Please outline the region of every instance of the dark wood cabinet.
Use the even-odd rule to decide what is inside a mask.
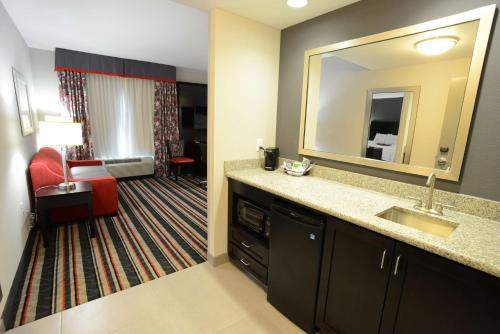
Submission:
[[[233,180],[229,180],[229,186],[228,201],[229,205],[228,220],[228,252],[229,258],[232,263],[262,284],[267,286],[268,274],[269,250],[269,241],[268,237],[269,225],[269,216],[270,208],[273,198],[271,194],[250,186]]]
[[[326,243],[322,263],[322,270],[318,303],[317,324],[322,333],[349,334],[379,333],[384,334],[406,334],[437,333],[441,334],[480,333],[500,333],[500,293],[499,279],[449,260],[342,221],[331,219],[327,227]]]
[[[180,139],[184,141],[185,145],[185,150],[184,155],[193,158],[195,162],[194,166],[191,166],[189,171],[195,175],[204,178],[207,174],[207,85],[195,83],[183,82],[177,81],[180,135]]]
[[[262,264],[253,257],[231,242],[228,247],[228,253],[232,263],[245,272],[249,274],[259,282],[267,285],[268,272],[268,268]]]
[[[357,333],[374,334],[378,333],[382,316],[386,292],[391,270],[391,264],[395,243],[392,239],[377,234],[330,217],[327,227],[317,314],[317,324],[320,328],[322,333],[331,333],[352,334]]]
[[[316,303],[316,325],[322,334],[476,334],[500,334],[500,279],[458,263],[333,217],[328,217],[324,237],[319,284]],[[275,199],[272,194],[230,179],[229,186],[229,257],[235,265],[265,285],[272,280],[273,268],[278,268],[274,275],[282,275],[283,289],[289,297],[290,309],[298,310],[298,314],[282,311],[292,319],[300,318],[304,313],[299,306],[311,301],[300,298],[301,293],[289,294],[291,279],[279,266],[290,267],[307,253],[307,249],[301,249],[305,253],[297,255],[296,245],[287,241],[281,249],[291,246],[290,251],[281,253],[279,258],[269,250],[268,228],[281,235],[273,235],[274,241],[279,242],[280,238],[287,238],[293,227],[284,221],[275,221],[273,226],[271,204]],[[241,208],[237,203],[248,202],[250,217],[258,217],[262,224],[261,230],[255,230],[255,222],[249,225],[242,216]],[[318,284],[299,284],[297,288],[315,292]],[[296,282],[306,277],[306,266],[301,266],[297,272]],[[319,255],[307,255],[305,259],[311,263],[318,260]],[[311,303],[314,309],[314,296]],[[280,307],[283,311],[289,307]]]
[[[387,293],[387,299],[380,334],[396,333],[414,334],[427,333],[452,334],[469,333],[500,333],[500,288],[499,279],[473,269],[405,244],[397,243],[395,251],[395,260],[399,259],[398,266],[394,263],[390,282]]]
[[[269,259],[269,245],[267,240],[258,235],[256,235],[235,224],[233,224],[229,230],[229,240],[240,248],[245,250],[245,252],[249,254],[262,264],[267,267]]]

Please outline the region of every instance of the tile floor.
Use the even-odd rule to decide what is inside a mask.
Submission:
[[[152,281],[67,310],[11,330],[7,334],[126,334],[139,333],[143,334],[156,333],[221,333],[225,334],[234,333],[242,334],[249,333],[283,333],[290,334],[303,332],[267,303],[265,292],[230,263],[213,268],[209,263],[203,263],[198,265]]]

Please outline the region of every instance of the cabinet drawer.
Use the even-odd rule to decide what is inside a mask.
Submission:
[[[237,246],[230,243],[229,246],[229,255],[232,260],[234,264],[244,271],[249,273],[265,285],[267,285],[267,268],[262,265],[242,250]]]
[[[243,229],[233,225],[230,229],[230,241],[239,246],[239,248],[243,249],[257,260],[263,265],[267,267],[268,265],[268,257],[269,251],[266,242],[258,238],[249,232]]]

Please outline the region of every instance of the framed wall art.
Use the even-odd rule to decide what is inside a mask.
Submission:
[[[16,96],[19,117],[22,135],[25,136],[32,134],[34,131],[34,125],[32,108],[30,99],[29,94],[28,85],[23,75],[18,71],[14,68],[12,68],[13,78]]]

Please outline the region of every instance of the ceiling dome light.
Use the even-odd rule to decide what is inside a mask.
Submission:
[[[308,0],[287,0],[287,5],[294,8],[301,8],[307,5],[308,4]]]
[[[416,49],[421,53],[428,56],[433,56],[442,54],[454,47],[458,43],[458,39],[454,37],[435,37],[437,38],[432,38],[420,41],[415,44]]]

